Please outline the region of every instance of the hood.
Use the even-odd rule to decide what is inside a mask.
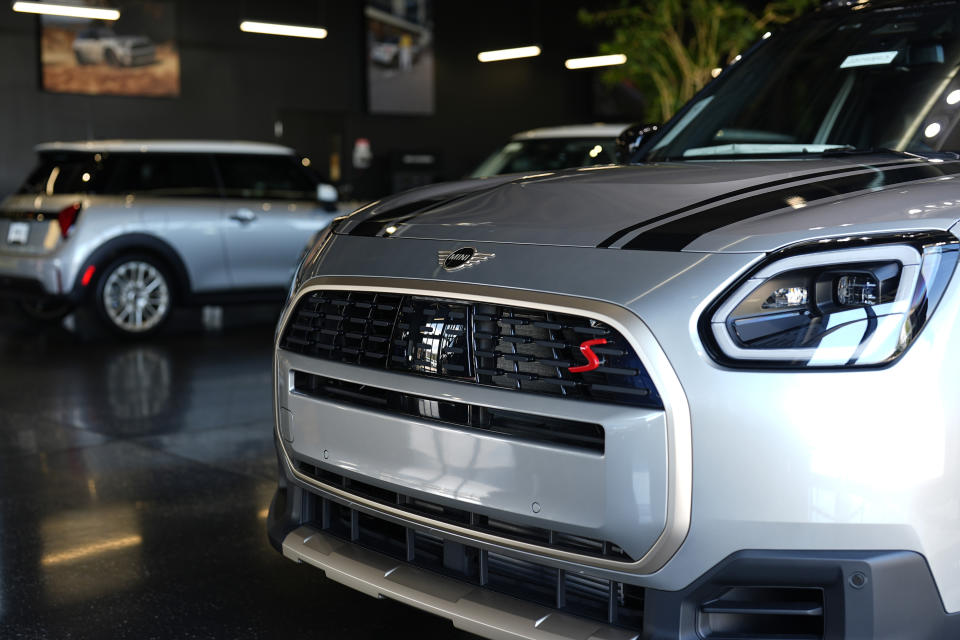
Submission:
[[[710,161],[598,167],[520,177],[514,175],[428,187],[368,205],[351,216],[337,232],[352,235],[443,240],[459,243],[486,242],[655,250],[720,251],[754,252],[771,250],[792,242],[865,230],[948,229],[960,216],[960,201],[944,197],[955,191],[953,176],[960,173],[960,162],[934,162],[916,158],[881,155],[869,157],[779,161]],[[939,197],[936,209],[925,207],[934,196]]]

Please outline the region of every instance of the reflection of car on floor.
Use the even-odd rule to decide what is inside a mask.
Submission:
[[[80,65],[105,63],[114,66],[123,66],[127,67],[151,64],[155,61],[155,46],[149,38],[141,35],[137,36],[119,35],[115,34],[112,29],[104,27],[93,27],[79,32],[73,42],[73,50],[77,61]]]
[[[833,2],[757,42],[665,125],[641,142],[631,164],[504,176],[424,187],[373,203],[337,221],[302,263],[278,329],[275,353],[276,429],[281,476],[268,521],[269,537],[287,558],[315,566],[349,587],[446,617],[465,630],[498,639],[792,640],[935,640],[960,638],[960,276],[960,4],[876,0],[866,3]]]
[[[624,124],[597,124],[552,127],[535,129],[515,134],[506,144],[491,155],[472,172],[470,177],[477,178],[500,174],[539,171],[548,171],[615,163],[616,137],[628,126]]]
[[[282,300],[301,251],[313,233],[329,224],[336,210],[337,189],[322,183],[305,167],[291,149],[272,144],[204,141],[90,141],[39,145],[39,161],[18,192],[0,203],[0,293],[15,297],[35,314],[57,317],[78,304],[90,303],[111,328],[126,333],[143,335],[159,328],[177,304]]]

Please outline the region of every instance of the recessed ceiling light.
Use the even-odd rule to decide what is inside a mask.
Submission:
[[[304,26],[269,23],[250,21],[243,21],[240,25],[241,31],[252,33],[322,39],[327,37],[328,33],[326,29],[319,27],[310,27]]]
[[[564,62],[567,69],[579,69],[606,66],[610,66],[623,64],[627,61],[627,57],[622,54],[607,55],[569,59]]]
[[[97,8],[89,7],[18,1],[14,3],[12,9],[17,12],[59,16],[114,21],[120,17],[120,12],[115,9]]]
[[[502,61],[505,60],[529,57],[534,57],[540,55],[541,49],[537,46],[526,46],[514,48],[481,52],[477,56],[479,61],[484,62]]]

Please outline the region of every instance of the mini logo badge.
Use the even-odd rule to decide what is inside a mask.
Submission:
[[[465,247],[452,251],[438,251],[438,264],[448,271],[456,271],[470,267],[495,257],[495,253],[486,253],[478,252],[476,248],[470,247]]]

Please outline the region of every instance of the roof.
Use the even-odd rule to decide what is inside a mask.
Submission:
[[[630,124],[622,124],[595,123],[591,124],[571,125],[539,128],[517,133],[511,138],[515,140],[558,138],[588,138],[603,137],[616,138]]]
[[[37,145],[34,150],[38,152],[61,150],[65,151],[108,152],[170,152],[193,153],[232,153],[255,154],[289,155],[294,153],[293,149],[280,145],[268,143],[244,141],[206,140],[159,140],[135,139],[128,140],[116,139],[114,140],[98,140],[51,142]]]

